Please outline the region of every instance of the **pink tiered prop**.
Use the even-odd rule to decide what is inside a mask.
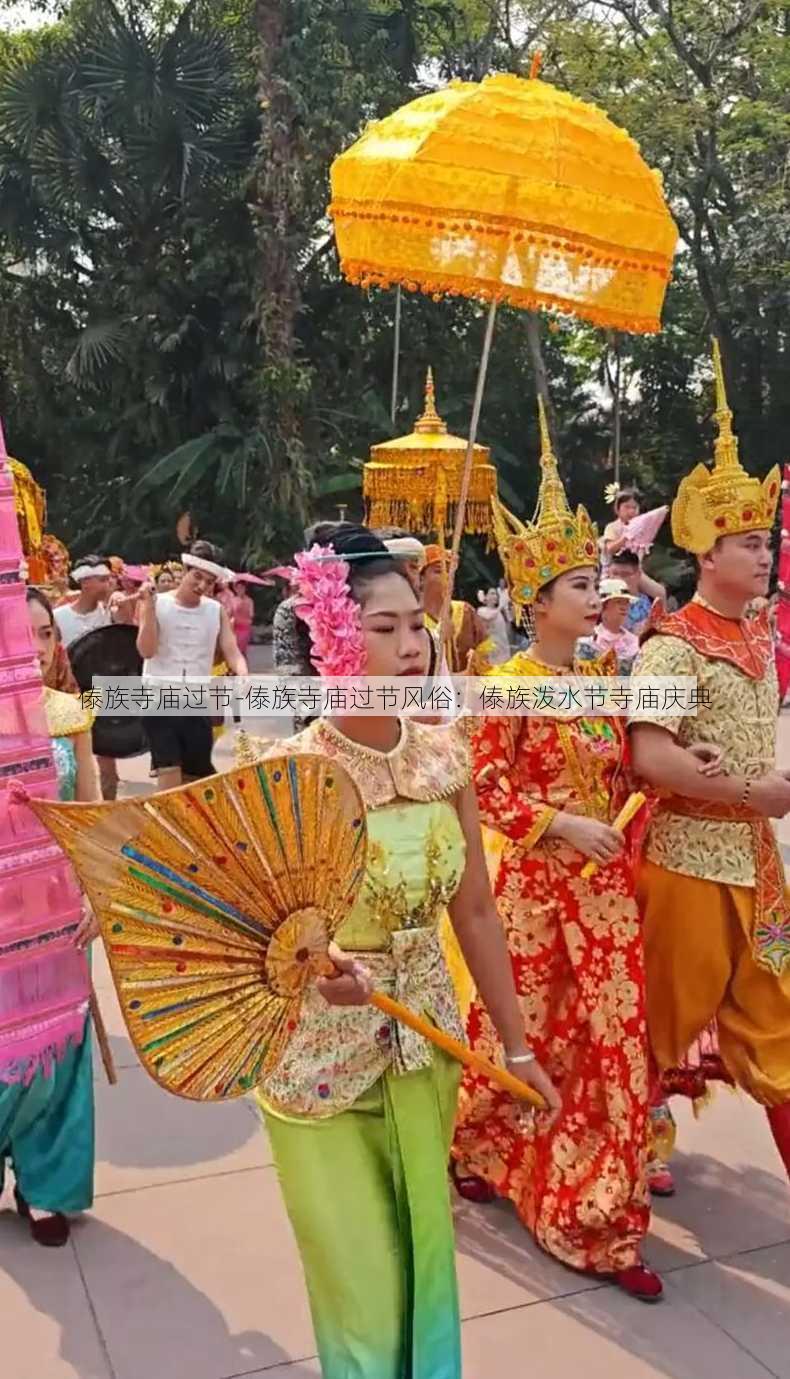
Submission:
[[[778,571],[778,590],[776,659],[780,691],[780,704],[783,704],[790,686],[790,464],[784,466],[784,474],[781,510],[781,532]]]
[[[10,784],[20,782],[31,796],[57,798],[57,780],[44,711],[41,676],[34,650],[20,569],[22,557],[11,478],[3,434],[0,424],[0,1082],[28,1082],[40,1068],[48,1072],[53,1062],[84,1035],[90,988],[87,960],[74,946],[73,936],[81,914],[81,896],[66,858],[31,811],[10,800]]]
[[[624,548],[629,550],[641,556],[649,552],[669,510],[668,506],[663,506],[639,515],[628,522],[624,530],[625,539]]]

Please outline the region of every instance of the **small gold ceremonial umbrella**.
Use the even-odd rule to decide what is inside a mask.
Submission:
[[[46,493],[36,482],[27,466],[9,456],[7,462],[12,475],[14,496],[21,546],[28,565],[28,579],[34,583],[41,582],[45,576],[45,567],[41,553],[44,525],[46,521]]]
[[[426,383],[424,410],[410,435],[371,446],[370,459],[363,467],[363,491],[366,520],[371,527],[395,526],[423,534],[436,532],[441,542],[452,532],[462,492],[467,440],[451,434],[436,409],[433,373],[429,368]],[[469,534],[489,535],[492,528],[491,500],[497,493],[497,475],[487,447],[475,444],[472,453],[472,465],[464,517],[464,531]]]
[[[363,287],[398,285],[435,296],[462,295],[490,303],[453,540],[453,568],[458,553],[497,304],[503,302],[522,308],[554,308],[606,328],[644,333],[657,331],[678,235],[656,174],[650,170],[630,136],[596,108],[538,79],[539,56],[528,80],[500,73],[479,83],[458,82],[410,102],[369,129],[331,165],[332,214],[343,275]],[[449,589],[442,626],[449,618]]]

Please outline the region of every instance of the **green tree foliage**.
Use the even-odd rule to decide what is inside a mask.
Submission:
[[[286,550],[308,514],[333,515],[340,501],[359,513],[359,465],[371,443],[394,433],[389,414],[395,297],[361,292],[340,281],[327,212],[329,163],[370,121],[443,80],[527,69],[536,46],[543,49],[545,77],[602,106],[638,139],[648,160],[661,170],[682,237],[660,337],[619,339],[561,320],[501,312],[481,426],[500,470],[505,500],[518,512],[530,510],[536,489],[535,364],[548,380],[560,461],[574,497],[605,518],[602,492],[614,462],[612,383],[618,376],[621,472],[659,502],[712,443],[709,334],[720,335],[745,462],[757,472],[782,459],[790,412],[787,345],[789,226],[787,179],[790,0],[483,0],[73,0],[51,26],[6,35],[0,48],[0,405],[13,448],[48,488],[53,524],[77,550],[98,547],[149,558],[173,548],[175,519],[188,506],[205,534],[224,541],[232,558],[263,561]],[[425,368],[434,364],[440,408],[454,431],[467,428],[483,322],[474,304],[405,297],[396,433],[408,429],[420,406]]]

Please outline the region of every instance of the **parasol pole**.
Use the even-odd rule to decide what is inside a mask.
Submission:
[[[498,303],[494,297],[489,308],[482,353],[479,366],[462,480],[457,509],[450,559],[450,566],[440,619],[439,636],[440,646],[445,647],[450,629],[451,603],[456,570],[465,521],[465,513],[473,466],[473,458],[491,350]]]
[[[399,379],[399,367],[401,332],[402,304],[402,289],[399,283],[396,289],[395,317],[394,332],[392,383],[391,400],[391,421],[394,429],[396,420]]]
[[[612,332],[612,345],[615,356],[615,368],[613,390],[613,441],[614,463],[614,482],[619,490],[620,480],[622,413],[621,380],[622,368],[622,356],[620,338],[618,332]]]

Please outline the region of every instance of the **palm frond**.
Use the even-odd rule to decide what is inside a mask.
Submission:
[[[77,386],[95,386],[99,380],[97,376],[111,364],[122,362],[129,324],[126,318],[117,319],[93,323],[84,329],[71,356],[66,365],[66,377]]]
[[[60,122],[68,85],[62,66],[42,58],[33,62],[19,61],[4,68],[0,85],[0,133],[18,148],[30,152],[34,147],[41,132]]]

